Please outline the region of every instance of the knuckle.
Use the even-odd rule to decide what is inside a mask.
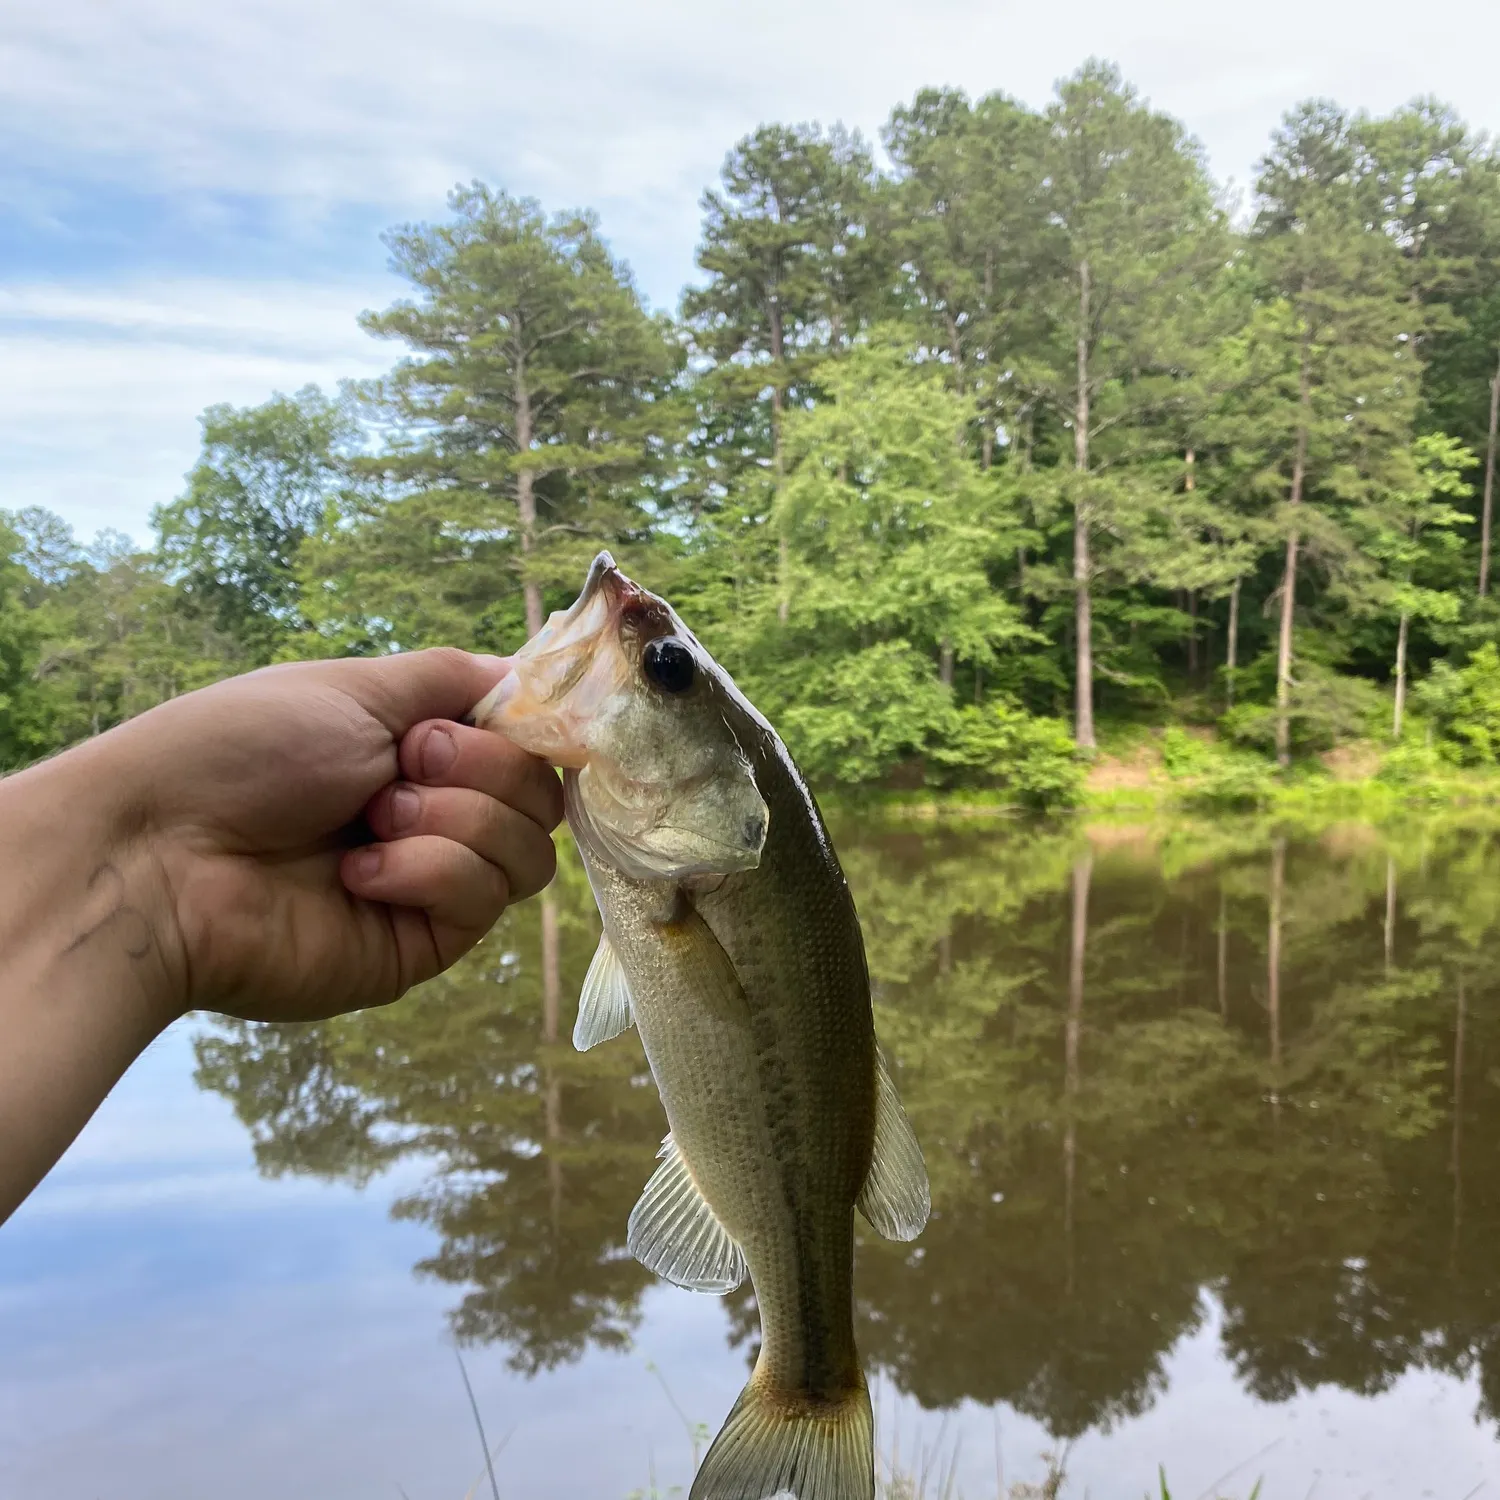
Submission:
[[[469,655],[460,648],[449,646],[427,647],[424,653],[437,669],[457,673],[466,673],[469,666]]]

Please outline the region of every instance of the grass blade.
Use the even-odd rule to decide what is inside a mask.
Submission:
[[[481,1442],[481,1447],[484,1454],[486,1470],[488,1474],[493,1500],[500,1500],[497,1481],[494,1472],[490,1449],[484,1430],[479,1410],[460,1351],[455,1347],[455,1354]]]

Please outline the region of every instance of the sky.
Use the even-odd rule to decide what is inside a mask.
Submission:
[[[210,402],[257,403],[276,391],[380,373],[399,352],[360,333],[356,314],[400,296],[379,237],[393,223],[438,218],[453,184],[478,178],[556,209],[591,206],[653,306],[671,308],[693,272],[699,198],[733,141],[765,120],[843,122],[875,138],[892,105],[930,84],[1006,92],[1036,106],[1089,55],[1111,59],[1154,105],[1179,117],[1205,146],[1215,176],[1245,189],[1280,114],[1311,94],[1379,113],[1436,93],[1477,127],[1500,133],[1500,92],[1492,84],[1500,21],[1495,0],[1451,0],[1436,27],[1396,0],[1263,0],[1255,6],[1216,7],[1199,0],[1079,0],[1062,10],[1005,0],[772,0],[728,6],[670,0],[557,0],[548,7],[494,0],[53,0],[35,4],[0,4],[0,507],[50,506],[86,536],[105,526],[146,538],[152,507],[177,495],[198,448],[198,415]]]

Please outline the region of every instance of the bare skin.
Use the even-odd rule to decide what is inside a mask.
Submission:
[[[485,934],[509,902],[535,894],[551,880],[556,864],[550,833],[563,813],[560,783],[552,770],[502,737],[455,723],[510,669],[508,661],[442,649],[379,659],[302,664],[266,669],[175,700],[69,752],[0,781],[0,1223],[56,1161],[133,1060],[171,1021],[196,1008],[253,1020],[302,1022],[389,1002],[452,964]]]

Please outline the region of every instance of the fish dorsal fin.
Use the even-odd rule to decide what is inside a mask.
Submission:
[[[857,1203],[868,1222],[885,1238],[900,1241],[914,1240],[926,1224],[930,1210],[930,1190],[922,1152],[882,1055],[876,1054],[876,1119],[871,1166]]]
[[[747,1272],[742,1248],[729,1234],[701,1193],[671,1133],[667,1134],[658,1153],[661,1162],[629,1217],[627,1240],[629,1251],[646,1267],[683,1288],[724,1294],[738,1286]]]
[[[623,967],[607,936],[602,936],[583,983],[573,1037],[575,1048],[581,1052],[620,1035],[632,1025],[631,995]]]

